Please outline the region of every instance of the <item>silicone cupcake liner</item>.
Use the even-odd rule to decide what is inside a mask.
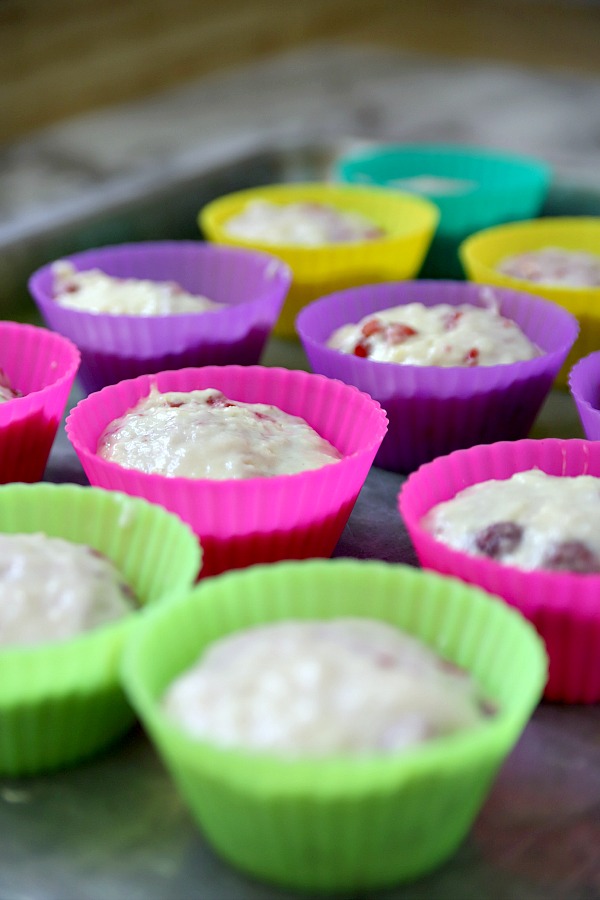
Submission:
[[[527,291],[547,299],[563,307],[578,318],[580,325],[580,334],[566,361],[560,374],[560,382],[566,386],[569,371],[578,359],[591,353],[600,346],[600,287],[571,287],[547,285],[510,277],[498,271],[497,266],[507,257],[529,251],[552,247],[588,252],[597,255],[600,244],[600,217],[556,217],[499,226],[487,229],[468,238],[460,247],[460,255],[468,278],[473,281]]]
[[[127,316],[89,313],[60,306],[53,300],[51,263],[38,270],[29,281],[29,289],[45,321],[50,327],[74,340],[82,351],[81,382],[88,393],[123,379],[167,369],[210,364],[257,364],[291,283],[291,272],[274,256],[247,250],[213,246],[194,241],[174,241],[121,245],[83,252],[66,258],[80,271],[97,268],[112,276],[176,282],[190,292],[201,294],[227,305],[222,309],[209,312],[162,316]]]
[[[79,351],[69,340],[42,328],[8,321],[0,321],[0,368],[7,376],[11,386],[24,395],[0,404],[0,484],[14,481],[35,482],[42,478],[50,452],[80,361]]]
[[[436,203],[440,210],[440,222],[422,270],[422,277],[460,278],[463,273],[457,250],[461,241],[474,232],[504,222],[533,218],[541,210],[550,184],[551,170],[541,161],[523,156],[496,152],[476,147],[426,144],[414,145],[384,145],[371,151],[344,157],[337,163],[337,175],[342,181],[369,185],[375,184],[401,190],[410,190],[410,180],[422,176],[464,181],[464,190],[446,194],[432,187],[418,192]]]
[[[0,649],[0,775],[28,775],[74,764],[108,746],[130,727],[135,717],[120,687],[118,673],[120,654],[124,640],[141,613],[137,613],[76,638],[27,647],[5,647]],[[121,494],[73,485],[18,485],[0,487],[0,531],[10,533],[42,532],[96,548],[114,561],[142,604],[158,602],[172,591],[190,587],[197,576],[201,555],[196,537],[178,518],[147,502]]]
[[[600,350],[581,359],[573,368],[570,373],[568,382],[570,391],[576,406],[583,428],[585,436],[590,440],[600,440]]]
[[[407,472],[439,455],[476,444],[526,436],[577,334],[577,320],[560,307],[526,293],[457,282],[419,281],[366,286],[320,298],[301,312],[297,321],[297,330],[313,371],[354,385],[377,399],[387,412],[390,426],[375,460],[375,465],[398,472]],[[416,301],[430,307],[440,303],[485,305],[492,301],[497,302],[500,312],[517,322],[526,335],[545,352],[533,360],[504,365],[469,368],[461,367],[409,366],[375,361],[340,352],[325,345],[334,329],[376,311]]]
[[[421,876],[448,858],[464,838],[487,793],[497,769],[517,739],[541,693],[547,666],[541,642],[527,623],[498,600],[458,582],[399,565],[351,560],[310,561],[256,567],[213,579],[166,607],[149,615],[127,644],[122,671],[126,691],[192,812],[209,841],[224,858],[252,875],[284,886],[311,891],[372,889]],[[218,637],[258,624],[285,619],[328,619],[342,616],[356,616],[385,620],[417,636],[446,657],[472,673],[499,711],[475,728],[398,753],[287,759],[271,754],[220,749],[189,737],[163,715],[160,702],[166,686],[197,659],[203,649]]]
[[[422,565],[478,585],[504,598],[534,624],[545,641],[550,660],[549,678],[545,693],[548,699],[576,703],[592,703],[600,700],[600,611],[598,605],[600,575],[579,575],[563,572],[521,570],[481,557],[470,556],[449,548],[432,537],[421,525],[422,517],[437,503],[447,500],[468,486],[489,479],[506,479],[516,472],[536,467],[549,474],[571,476],[583,474],[600,475],[600,444],[579,440],[544,439],[500,443],[463,450],[435,460],[410,476],[400,493],[399,508]]]
[[[81,401],[68,417],[66,430],[91,483],[136,494],[166,507],[191,525],[200,538],[204,552],[203,575],[208,575],[258,562],[269,562],[279,559],[330,556],[345,525],[388,425],[385,413],[372,398],[345,384],[305,372],[273,368],[228,366],[178,370],[121,382]],[[187,391],[215,386],[231,399],[272,404],[303,418],[344,455],[340,461],[317,470],[269,478],[215,480],[174,478],[145,474],[102,459],[96,453],[98,440],[105,427],[148,394],[154,382],[160,391]]]
[[[253,246],[264,251],[270,251],[289,264],[293,273],[293,282],[274,332],[285,337],[295,337],[294,319],[301,308],[321,295],[340,289],[370,282],[395,280],[414,277],[420,268],[438,222],[439,213],[434,204],[422,198],[378,188],[309,183],[305,184],[273,185],[250,189],[227,195],[209,203],[199,214],[199,226],[208,239],[219,243]],[[238,213],[250,202],[257,199],[265,199],[282,204],[307,200],[331,205],[345,211],[355,211],[373,221],[387,232],[385,238],[309,247],[248,242],[229,236],[225,227],[227,220]]]

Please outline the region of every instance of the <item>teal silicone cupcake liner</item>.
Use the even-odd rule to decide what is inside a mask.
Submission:
[[[435,203],[440,211],[440,221],[421,271],[421,277],[463,278],[463,270],[458,255],[458,246],[469,234],[500,223],[530,218],[539,214],[547,194],[551,178],[551,170],[543,161],[524,156],[471,146],[424,144],[386,145],[358,154],[350,154],[337,161],[336,176],[344,182],[383,186],[400,191],[414,191]]]

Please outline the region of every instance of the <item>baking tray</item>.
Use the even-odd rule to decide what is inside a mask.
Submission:
[[[343,153],[368,146],[373,142],[348,137],[298,144],[284,141],[210,167],[200,167],[181,173],[169,169],[159,177],[91,187],[73,202],[55,208],[50,224],[34,221],[30,223],[4,223],[0,233],[0,281],[2,288],[0,311],[1,317],[34,322],[38,313],[27,292],[27,278],[37,268],[64,255],[95,247],[117,243],[175,238],[194,239],[200,237],[196,221],[199,208],[217,197],[233,191],[269,183],[328,179],[332,177],[335,162]],[[550,189],[542,215],[600,215],[600,187],[593,190],[564,178],[557,172]]]
[[[77,768],[42,777],[0,781],[0,900],[288,900],[298,895],[253,882],[233,870],[211,852],[180,800],[153,750],[140,730],[135,730],[110,751]],[[542,703],[501,771],[472,831],[455,856],[432,876],[388,891],[338,895],[346,900],[356,897],[389,900],[587,900],[600,897],[600,707],[571,707]],[[265,183],[326,177],[340,146],[326,144],[268,150],[128,204],[100,211],[85,222],[63,223],[58,230],[29,239],[30,257],[21,256],[13,277],[21,283],[36,265],[77,249],[118,241],[197,236],[194,217],[200,205],[223,192]],[[373,468],[333,555],[373,558],[416,565],[416,558],[395,506],[402,476]],[[533,436],[580,436],[582,432],[569,394],[555,391],[547,401],[534,427]],[[557,182],[551,193],[545,214],[600,214],[600,197]],[[88,483],[62,429],[52,450],[45,478],[50,481]],[[306,361],[298,344],[272,338],[262,360],[267,364],[306,369]],[[81,397],[76,387],[70,399],[70,406]],[[22,319],[30,316],[27,308],[18,306]]]

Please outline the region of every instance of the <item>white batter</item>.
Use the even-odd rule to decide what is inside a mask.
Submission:
[[[172,477],[223,479],[239,479],[296,473],[336,462],[342,457],[338,450],[322,438],[301,418],[287,414],[275,406],[264,404],[251,404],[230,400],[213,388],[186,393],[176,392],[161,393],[154,387],[149,395],[123,416],[109,424],[99,441],[97,453],[103,457],[125,467]]]
[[[21,396],[21,393],[12,387],[10,380],[4,371],[0,368],[0,404]]]
[[[327,341],[327,345],[343,352],[378,361],[421,366],[488,366],[532,359],[542,352],[527,338],[516,323],[504,317],[494,308],[481,308],[467,304],[456,306],[441,304],[429,307],[419,303],[411,303],[380,311],[364,317],[356,324],[348,324],[336,330]]]
[[[224,306],[201,295],[188,294],[177,282],[159,282],[141,279],[112,277],[97,269],[79,272],[68,261],[59,261],[52,265],[54,299],[61,306],[97,314],[149,316],[171,315],[209,311],[221,308]]]
[[[471,192],[478,186],[477,182],[472,180],[438,176],[429,173],[410,177],[394,179],[388,182],[389,187],[425,194],[433,194],[439,196],[457,196]]]
[[[229,219],[224,226],[230,236],[246,240],[272,244],[318,246],[323,244],[358,241],[382,237],[385,233],[378,225],[357,212],[343,211],[327,204],[307,201],[279,204],[264,200],[253,200],[246,205],[241,212]]]
[[[210,646],[197,663],[173,682],[166,692],[162,702],[166,714],[192,735],[222,746],[306,756],[396,751],[477,724],[493,709],[483,701],[478,687],[467,673],[444,661],[420,641],[381,621],[342,617],[331,621],[289,621],[252,628],[226,637]]]
[[[522,569],[544,569],[565,570],[583,573],[600,572],[600,478],[586,475],[573,477],[548,475],[540,470],[534,469],[518,473],[507,480],[490,480],[465,489],[452,499],[433,508],[423,520],[423,526],[439,540],[464,553],[485,556]]]
[[[600,256],[582,251],[572,251],[561,248],[547,247],[536,251],[532,251],[508,257],[498,265],[498,271],[511,277],[543,284],[570,287],[600,287]]]
[[[130,614],[137,606],[133,593],[111,561],[91,548],[39,533],[31,534],[0,534],[0,646],[29,645],[71,638]]]

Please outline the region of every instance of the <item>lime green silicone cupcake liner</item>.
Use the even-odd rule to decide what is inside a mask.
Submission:
[[[472,281],[528,291],[556,303],[575,315],[580,324],[580,334],[558,376],[558,383],[566,386],[569,371],[577,361],[600,347],[600,287],[569,287],[536,283],[506,275],[498,271],[498,265],[509,256],[551,247],[600,255],[600,217],[558,217],[541,219],[498,226],[474,234],[461,244],[459,252],[467,277]]]
[[[350,560],[310,561],[257,566],[211,579],[188,594],[149,613],[132,634],[125,651],[122,672],[126,691],[196,820],[215,849],[232,864],[257,877],[292,888],[325,891],[374,888],[417,877],[435,867],[453,853],[470,828],[500,764],[517,739],[542,692],[547,673],[545,651],[534,629],[507,605],[464,583],[400,565]],[[204,648],[221,636],[256,624],[285,619],[324,619],[347,615],[380,618],[419,637],[449,659],[470,671],[500,711],[477,727],[398,754],[287,760],[273,755],[220,749],[187,736],[163,715],[159,702],[168,684],[193,663]]]
[[[439,211],[434,204],[423,198],[382,188],[320,183],[297,183],[258,187],[230,194],[213,201],[201,210],[198,220],[202,232],[210,241],[254,248],[277,256],[289,265],[293,274],[293,281],[274,331],[277,335],[288,337],[295,336],[294,322],[297,314],[306,304],[327,293],[366,283],[413,278],[418,273],[438,223]],[[306,201],[328,204],[342,210],[360,213],[386,231],[386,237],[345,243],[330,243],[319,246],[277,245],[240,239],[230,236],[226,229],[226,222],[252,201],[265,199],[278,204]]]
[[[123,642],[141,613],[137,613],[73,639],[26,647],[0,648],[0,775],[27,775],[69,765],[95,753],[125,732],[135,718],[120,686],[118,673]],[[200,567],[201,552],[195,535],[177,517],[145,501],[118,493],[73,485],[19,484],[0,487],[0,531],[11,533],[39,532],[92,546],[113,560],[143,606],[192,585]]]

